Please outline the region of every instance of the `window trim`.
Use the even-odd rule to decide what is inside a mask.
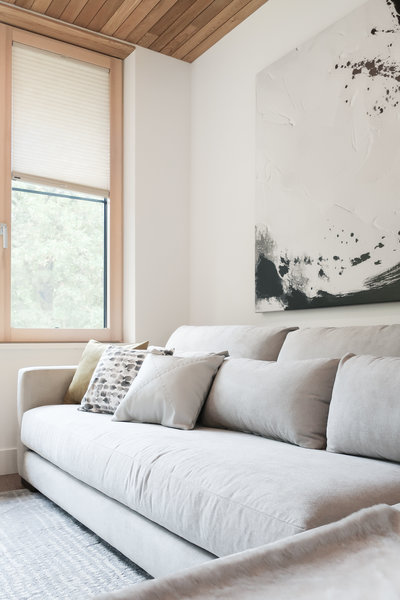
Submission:
[[[0,24],[0,221],[8,224],[9,236],[9,249],[3,249],[0,243],[0,342],[84,342],[92,338],[102,341],[122,341],[122,284],[123,262],[122,196],[123,166],[123,64],[121,60],[6,25]],[[11,189],[12,183],[11,158],[12,70],[12,45],[13,41],[108,68],[110,72],[110,195],[108,277],[109,282],[107,303],[109,327],[104,329],[19,329],[11,327],[11,257],[10,246],[12,242],[11,219]]]

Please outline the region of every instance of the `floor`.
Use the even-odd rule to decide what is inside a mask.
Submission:
[[[0,476],[0,492],[10,491],[12,490],[23,489],[24,487],[21,482],[20,476],[17,474],[11,474],[9,475],[4,475]]]

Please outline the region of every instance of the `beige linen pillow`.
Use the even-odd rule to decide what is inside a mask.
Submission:
[[[84,350],[73,378],[64,398],[64,403],[69,404],[79,404],[87,390],[94,371],[104,351],[110,344],[99,342],[95,340],[90,340],[87,344]],[[128,345],[134,349],[146,349],[148,345],[148,342]]]
[[[192,429],[195,425],[197,418],[208,392],[215,374],[224,359],[222,355],[209,355],[185,357],[164,356],[148,354],[145,359],[138,375],[114,415],[113,420],[138,422],[155,423],[180,429]]]
[[[327,451],[363,456],[400,462],[400,357],[376,357],[368,355],[347,354],[340,362],[333,390],[331,406],[329,411],[327,431]]]
[[[329,404],[338,363],[338,359],[321,359],[294,361],[284,363],[270,362],[248,359],[227,359],[221,367],[215,379],[200,419],[201,424],[210,427],[224,428],[257,434],[266,437],[292,443],[307,448],[321,449],[326,445],[326,426]]]

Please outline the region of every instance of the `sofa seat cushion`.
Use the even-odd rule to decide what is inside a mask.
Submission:
[[[339,519],[361,508],[378,503],[397,504],[400,500],[400,464],[303,448],[239,432],[202,428],[186,431],[149,424],[113,422],[110,415],[84,413],[71,405],[37,407],[24,414],[22,425],[22,441],[26,446],[68,473],[178,535],[218,556],[222,556],[254,547]],[[86,510],[96,510],[96,506],[88,506]]]

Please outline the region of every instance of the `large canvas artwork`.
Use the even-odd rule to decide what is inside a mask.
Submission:
[[[400,301],[400,0],[369,0],[366,4],[257,75],[257,102],[256,147],[257,151],[256,200],[256,308],[257,312],[393,301]]]

